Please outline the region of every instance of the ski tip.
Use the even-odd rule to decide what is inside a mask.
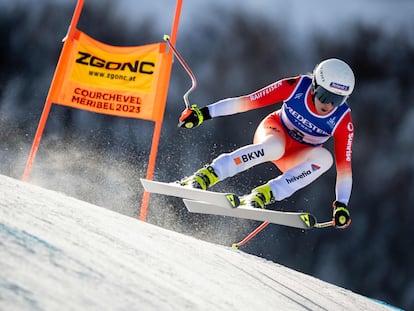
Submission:
[[[313,228],[317,222],[316,218],[311,214],[307,213],[302,213],[300,216],[301,219],[308,229],[309,228]]]
[[[237,251],[238,247],[237,243],[233,243],[235,244],[232,244],[232,249],[236,249]]]
[[[241,205],[240,200],[238,196],[234,194],[230,193],[229,193],[225,195],[227,196],[226,197],[229,202],[230,203],[232,208],[235,208]]]

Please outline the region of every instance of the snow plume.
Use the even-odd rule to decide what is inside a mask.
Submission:
[[[72,148],[67,150],[61,150],[43,154],[39,158],[33,172],[32,182],[46,187],[50,189],[54,189],[92,203],[98,204],[105,207],[127,215],[133,215],[133,202],[138,203],[137,195],[142,192],[138,183],[141,172],[131,165],[118,161],[109,159],[102,155],[86,149]],[[135,205],[136,210],[139,207]]]
[[[132,137],[126,136],[125,125],[120,129],[118,136],[108,135],[104,132],[103,128],[98,125],[91,130],[84,132],[84,136],[57,130],[45,132],[38,150],[29,179],[30,183],[71,196],[84,201],[104,207],[127,216],[138,218],[142,201],[143,188],[139,180],[146,177],[146,172],[149,154],[149,135],[138,135],[137,131],[141,133],[146,129],[134,130]],[[251,227],[251,222],[237,219],[225,219],[221,217],[205,215],[196,215],[188,213],[181,199],[151,194],[148,211],[147,221],[156,225],[220,244],[229,245],[234,242],[234,237],[242,238]],[[2,173],[17,178],[21,178],[29,155],[32,136],[20,134],[25,140],[9,141],[5,138],[4,156],[2,160],[8,163],[8,170],[3,169]],[[201,166],[201,162],[197,164],[193,163],[184,168],[182,164],[174,162],[169,158],[170,153],[159,152],[157,160],[156,180],[172,181],[177,180],[193,171],[194,167]],[[53,122],[62,121],[62,119],[52,115],[49,126],[53,128]],[[135,139],[134,147],[127,146],[124,142]],[[138,122],[123,120],[118,123],[132,122],[136,128]],[[5,137],[13,137],[7,134],[7,128],[3,126]],[[79,132],[84,131],[81,126]],[[164,138],[163,141],[170,142]]]
[[[389,306],[257,257],[157,227],[130,217],[48,190],[0,175],[0,310],[7,310],[234,310],[396,310]]]

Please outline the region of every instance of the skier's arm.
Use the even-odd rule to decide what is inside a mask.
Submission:
[[[347,207],[349,202],[352,188],[352,146],[354,134],[354,129],[350,112],[349,110],[348,112],[340,122],[335,130],[334,135],[335,140],[334,144],[337,174],[336,185],[336,199],[333,203],[333,221],[336,228],[344,229],[348,227],[351,222],[350,213]]]
[[[348,206],[352,188],[352,146],[354,134],[354,129],[350,112],[348,112],[341,121],[334,133],[334,148],[337,174],[336,185],[336,201],[341,202]]]
[[[250,94],[238,97],[224,99],[207,106],[210,114],[212,118],[222,116],[230,115],[247,111],[267,106],[284,101],[291,95],[300,79],[299,75],[298,77],[288,78],[277,81],[257,91]]]
[[[179,119],[178,127],[191,128],[199,126],[204,121],[216,117],[234,114],[271,105],[282,101],[288,98],[294,90],[301,77],[299,75],[298,77],[288,78],[277,81],[253,93],[238,97],[224,99],[209,105],[202,108],[198,108],[197,105],[193,105],[183,111]]]

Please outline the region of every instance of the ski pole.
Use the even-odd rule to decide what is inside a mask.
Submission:
[[[258,227],[248,235],[242,240],[240,242],[232,244],[232,248],[234,249],[238,249],[239,247],[244,245],[248,242],[261,231],[270,223],[266,221],[265,221]],[[313,227],[314,228],[322,229],[323,228],[333,227],[334,226],[334,222],[331,220],[332,221],[328,221],[320,223],[315,223]]]
[[[188,109],[190,108],[190,104],[188,98],[189,94],[195,90],[197,86],[197,82],[195,76],[183,58],[174,46],[170,41],[170,37],[168,35],[164,35],[164,40],[166,41],[173,52],[173,53],[177,58],[190,77],[192,82],[192,85],[190,89],[184,94],[183,99],[185,104]]]
[[[269,225],[270,222],[265,221],[258,227],[248,235],[241,241],[237,243],[232,244],[232,248],[234,249],[238,249],[239,247],[244,245],[248,242],[261,231],[268,225]]]
[[[314,226],[314,228],[325,228],[334,226],[334,222],[332,220],[330,221],[320,223],[316,223]]]

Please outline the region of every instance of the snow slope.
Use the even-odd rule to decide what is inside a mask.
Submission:
[[[47,190],[0,175],[0,310],[377,310],[389,310],[393,308],[354,293],[257,257],[226,247],[209,243],[155,226],[75,199],[62,194]]]

